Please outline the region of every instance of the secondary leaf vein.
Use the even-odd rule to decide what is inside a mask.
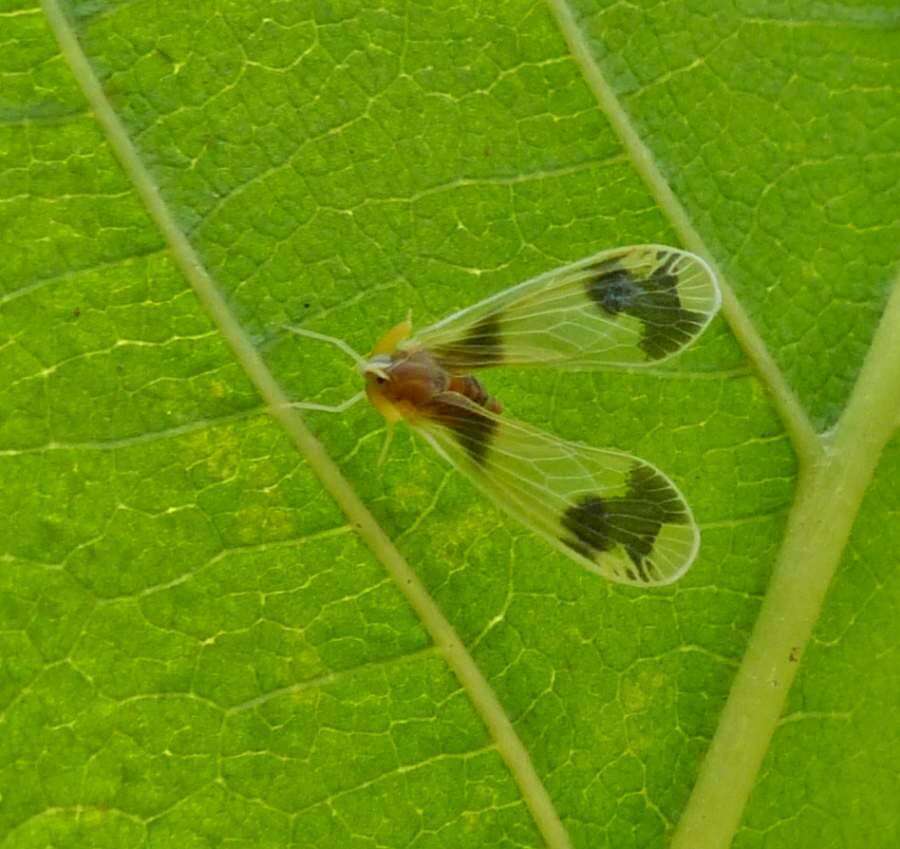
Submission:
[[[101,126],[112,149],[168,245],[174,261],[218,327],[228,345],[269,408],[272,416],[286,431],[321,482],[401,590],[469,696],[517,784],[548,849],[571,849],[571,842],[525,748],[497,696],[460,639],[419,578],[366,507],[338,467],[304,423],[226,301],[169,208],[120,119],[115,112],[57,0],[42,0],[42,7],[65,58]]]

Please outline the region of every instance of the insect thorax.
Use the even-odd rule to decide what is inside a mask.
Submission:
[[[385,404],[392,407],[405,419],[416,413],[430,413],[436,401],[442,403],[441,396],[448,392],[456,393],[493,412],[501,412],[501,406],[474,376],[451,374],[428,350],[417,349],[406,351],[399,351],[391,355],[379,355],[377,364],[374,357],[371,363],[376,367],[366,373],[368,394],[373,403],[384,413]]]
[[[390,363],[383,369],[387,379],[369,376],[370,384],[374,381],[380,394],[389,402],[396,405],[407,404],[416,409],[420,409],[428,405],[434,397],[446,391],[450,383],[450,375],[435,359],[430,353],[424,350],[401,351],[391,356]]]

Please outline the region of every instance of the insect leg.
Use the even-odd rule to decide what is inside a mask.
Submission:
[[[387,426],[385,442],[384,443],[377,462],[378,467],[382,466],[386,458],[393,439],[395,428],[395,424],[392,422],[388,422]]]

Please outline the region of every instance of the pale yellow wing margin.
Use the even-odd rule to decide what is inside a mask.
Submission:
[[[494,365],[550,365],[557,368],[579,370],[619,366],[637,366],[659,363],[688,346],[700,335],[720,306],[720,292],[713,272],[699,256],[675,248],[656,245],[641,245],[612,249],[549,272],[479,302],[418,333],[404,348],[426,348],[450,371],[461,373]]]
[[[692,564],[699,546],[699,531],[686,502],[674,484],[651,464],[624,453],[599,449],[555,438],[547,433],[483,409],[457,393],[447,392],[437,397],[411,424],[454,466],[469,477],[494,502],[588,570],[623,584],[646,586],[666,584],[678,579]]]

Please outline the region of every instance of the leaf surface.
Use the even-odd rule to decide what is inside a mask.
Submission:
[[[884,327],[899,312],[890,300],[900,241],[897,15],[888,4],[748,3],[425,5],[275,2],[7,2],[0,9],[0,233],[0,846],[199,847],[661,847],[676,837],[739,667],[760,645],[750,634],[773,575],[789,573],[801,512],[856,520],[848,543],[812,533],[798,562],[842,561],[824,604],[811,606],[815,628],[786,707],[761,768],[742,775],[754,788],[733,840],[736,847],[886,847],[897,844],[897,650],[900,446],[888,439],[900,411]],[[266,411],[273,385],[290,398],[334,404],[358,390],[353,366],[332,349],[279,331],[288,322],[343,338],[362,352],[411,308],[418,327],[535,274],[617,244],[682,242],[697,237],[718,265],[734,299],[693,350],[652,372],[577,374],[503,370],[487,382],[513,415],[565,437],[644,456],[678,482],[704,531],[700,560],[677,585],[649,592],[615,587],[582,570],[494,509],[409,433],[399,434],[387,465],[375,471],[384,428],[371,408],[306,420],[345,478],[322,482],[313,444]],[[408,562],[433,607],[416,606],[390,564]],[[837,472],[810,461],[837,423]],[[206,297],[196,267],[209,275],[225,309]],[[358,496],[376,522],[338,508]],[[783,610],[808,607],[797,591]]]

